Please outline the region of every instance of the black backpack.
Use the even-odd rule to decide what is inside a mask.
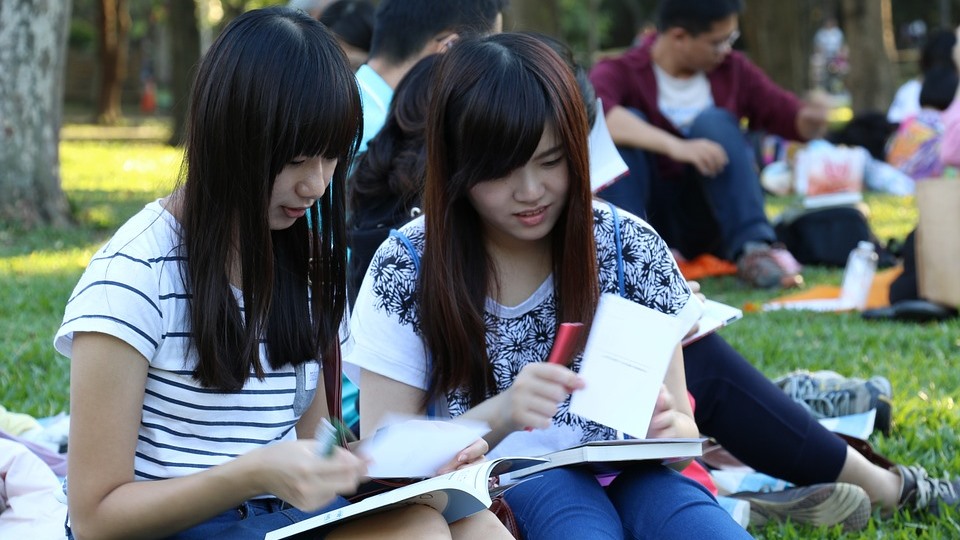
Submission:
[[[878,266],[887,267],[895,263],[894,257],[880,243],[871,230],[865,215],[858,207],[845,205],[803,210],[796,212],[786,212],[775,221],[774,226],[778,239],[799,262],[806,265],[815,265],[835,267],[844,267],[850,253],[860,241],[869,241],[874,244],[879,257]]]
[[[388,236],[391,229],[397,229],[421,214],[419,198],[412,201],[404,201],[397,198],[382,198],[379,200],[370,202],[349,217],[347,229],[347,241],[350,251],[348,266],[348,299],[352,308],[364,276],[375,252]]]

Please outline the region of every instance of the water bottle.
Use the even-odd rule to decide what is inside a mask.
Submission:
[[[873,243],[869,241],[860,241],[850,254],[844,271],[840,297],[843,304],[851,309],[863,310],[866,306],[870,290],[877,267],[878,256]]]

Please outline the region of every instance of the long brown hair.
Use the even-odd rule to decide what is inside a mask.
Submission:
[[[219,36],[201,62],[192,91],[182,185],[182,251],[186,259],[183,278],[190,296],[191,347],[199,357],[194,375],[202,385],[232,392],[241,388],[252,373],[261,379],[265,375],[259,350],[263,340],[271,367],[303,362],[333,351],[345,305],[344,177],[356,149],[361,127],[360,100],[352,70],[334,38],[320,23],[302,13],[280,7],[250,11],[236,18]],[[270,231],[267,213],[276,176],[296,157],[318,155],[339,159],[330,187],[309,213],[309,220],[301,219],[285,230]],[[240,266],[243,308],[238,303],[226,272],[230,263]]]
[[[503,177],[530,160],[547,125],[553,125],[569,166],[569,200],[552,232],[552,261],[558,321],[591,323],[599,294],[587,147],[588,128],[584,104],[571,70],[553,50],[538,39],[524,34],[504,34],[460,42],[440,60],[434,79],[435,83],[427,124],[427,174],[424,198],[426,246],[419,286],[422,334],[432,358],[428,399],[459,387],[465,389],[473,406],[487,398],[492,385],[492,372],[486,352],[484,310],[492,264],[484,246],[480,218],[468,198],[469,189],[477,183]]]

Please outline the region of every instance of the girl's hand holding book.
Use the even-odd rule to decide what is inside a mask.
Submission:
[[[475,464],[484,461],[486,458],[485,454],[489,449],[488,443],[482,437],[456,455],[456,457],[437,471],[437,475],[446,474]]]
[[[680,438],[697,437],[699,433],[695,423],[689,415],[677,409],[676,402],[677,396],[670,392],[666,386],[662,384],[647,433],[645,438]]]

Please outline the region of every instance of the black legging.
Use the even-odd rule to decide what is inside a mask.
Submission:
[[[846,442],[822,426],[805,410],[755,368],[719,335],[711,334],[683,349],[687,387],[695,400],[695,418],[701,433],[714,439],[740,461],[758,471],[800,485],[836,481],[846,458]]]

